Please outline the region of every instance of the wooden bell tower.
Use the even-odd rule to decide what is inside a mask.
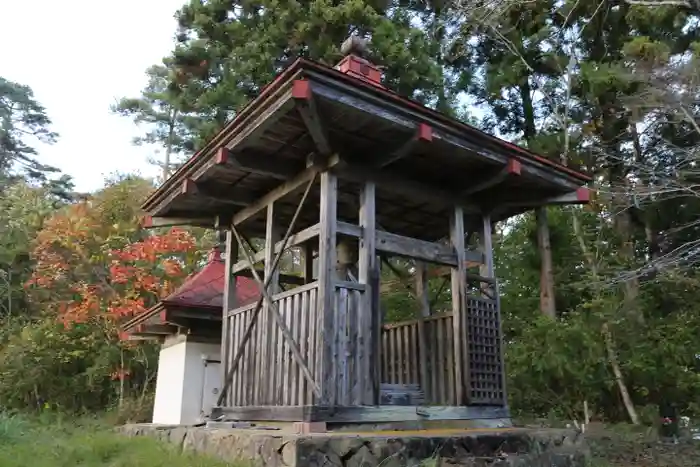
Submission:
[[[354,38],[343,44],[345,56],[335,69],[300,59],[283,72],[144,204],[155,225],[185,224],[210,226],[226,232],[226,283],[222,314],[223,390],[216,413],[237,420],[353,424],[439,420],[508,419],[499,299],[492,254],[492,224],[543,205],[588,202],[587,177],[399,96],[382,86],[380,69],[365,58],[364,41]],[[397,256],[416,260],[416,290],[427,284],[425,263],[441,265],[438,273],[450,286],[452,307],[433,312],[425,305],[413,320],[387,324],[379,304],[381,258]],[[241,273],[255,279],[261,295],[254,303],[239,304],[233,281]],[[279,263],[290,248],[300,252],[303,274],[282,274]],[[265,239],[259,251],[252,247],[252,237]]]

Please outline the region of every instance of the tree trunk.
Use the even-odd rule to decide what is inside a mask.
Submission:
[[[120,382],[119,387],[119,392],[118,407],[120,411],[123,407],[124,400],[125,394],[125,386],[124,353],[123,349],[120,349],[120,369],[119,378]]]
[[[624,405],[632,424],[637,425],[639,424],[639,419],[625,383],[619,364],[615,350],[611,332],[607,323],[604,323],[602,327],[602,331],[605,343],[606,352],[615,377],[616,382]]]
[[[548,219],[546,207],[536,209],[537,238],[538,252],[541,263],[540,270],[540,312],[544,315],[553,319],[556,318],[555,286],[554,282],[553,265]],[[529,77],[524,81],[520,87],[520,92],[523,106],[524,124],[524,139],[530,144],[536,136],[535,116],[534,107],[532,100]]]
[[[628,391],[614,348],[614,342],[607,323],[603,323],[601,330],[603,335],[607,356],[615,377],[619,392],[626,410],[630,419],[633,424],[639,424],[639,419],[635,408]],[[599,289],[599,277],[597,263],[592,253],[588,248],[583,234],[578,216],[577,208],[575,206],[572,211],[572,221],[573,229],[582,253],[587,263],[592,276],[596,284],[593,289]]]
[[[618,212],[614,219],[615,230],[620,239],[621,245],[619,251],[620,257],[626,262],[631,274],[623,283],[624,305],[625,312],[633,319],[642,325],[644,322],[644,317],[638,307],[638,298],[640,285],[638,277],[635,275],[633,267],[635,258],[635,244],[632,232],[633,228],[629,204],[619,201],[613,205]]]
[[[556,310],[552,253],[550,241],[550,234],[546,207],[536,209],[537,239],[539,254],[541,262],[540,271],[540,310],[542,314],[553,319],[557,317]]]
[[[169,130],[168,137],[165,149],[165,157],[163,165],[163,174],[162,172],[163,180],[163,184],[168,177],[169,177],[171,164],[171,158],[176,121],[178,112],[177,109],[172,109],[171,119],[169,123]]]

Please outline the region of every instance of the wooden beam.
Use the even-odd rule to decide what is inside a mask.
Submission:
[[[506,420],[510,418],[510,413],[508,407],[481,406],[463,407],[445,406],[441,407],[427,406],[368,406],[346,407],[300,406],[265,406],[261,407],[216,407],[211,416],[225,414],[236,420],[259,421],[321,421],[343,423],[378,423],[412,421],[454,420],[494,420],[501,419]]]
[[[448,266],[457,266],[457,256],[455,250],[450,246],[440,244],[416,239],[378,230],[376,233],[376,249],[379,251],[392,254],[398,256],[408,257],[431,263],[447,265]],[[362,230],[360,226],[355,225],[343,222],[338,222],[337,233],[358,238],[362,235]],[[467,262],[479,263],[483,262],[483,257],[481,253],[476,251],[465,250],[464,257]]]
[[[295,163],[289,159],[270,154],[259,154],[248,151],[238,152],[234,153],[226,147],[220,147],[214,157],[214,161],[215,165],[234,168],[251,173],[270,177],[282,180],[288,180],[298,173],[304,168],[302,164]]]
[[[222,314],[221,310],[215,309],[201,309],[197,310],[172,308],[160,312],[160,320],[165,323],[171,323],[178,324],[184,320],[194,320],[203,321],[218,322],[222,320]]]
[[[183,218],[175,217],[171,218],[169,217],[145,216],[142,223],[143,228],[149,229],[154,228],[177,226],[190,226],[209,227],[213,227],[216,221],[215,216],[199,217],[191,217]]]
[[[256,200],[249,195],[231,187],[214,186],[195,181],[191,179],[184,179],[181,189],[181,194],[195,196],[201,199],[234,206],[248,206]]]
[[[216,157],[217,146],[224,145],[228,148],[234,148],[248,144],[258,139],[269,127],[274,125],[293,105],[290,87],[286,86],[274,90],[269,94],[257,106],[248,106],[221,132],[192,159],[188,162],[146,201],[142,208],[151,213],[161,213],[167,210],[173,200],[173,196],[177,196],[182,178],[187,177],[198,181],[209,172],[216,163]]]
[[[499,357],[501,368],[501,372],[500,377],[503,397],[502,404],[507,405],[507,394],[505,364],[505,352],[502,319],[500,304],[500,296],[497,281],[494,274],[494,266],[492,236],[492,220],[489,214],[484,214],[482,221],[482,228],[480,238],[481,247],[484,253],[485,261],[480,271],[482,276],[486,279],[488,284],[493,292],[496,303],[496,310],[498,321],[498,335],[494,337],[498,338],[499,350]]]
[[[521,162],[516,159],[509,159],[509,160],[505,167],[492,176],[488,177],[484,180],[469,187],[461,192],[461,196],[466,196],[471,195],[495,186],[506,180],[510,176],[520,176],[522,169]]]
[[[145,335],[164,335],[177,334],[178,330],[178,326],[176,326],[165,324],[140,324],[136,326],[134,333]]]
[[[279,273],[279,282],[277,283],[296,285],[304,285],[304,278],[299,276]],[[234,274],[237,276],[241,276],[249,278],[253,278],[253,273],[249,270],[243,269],[241,270],[235,270]],[[265,270],[256,268],[256,272],[263,276]],[[236,267],[244,263],[240,262],[236,264]],[[264,255],[264,250],[259,253]]]
[[[400,147],[394,151],[374,159],[373,164],[375,168],[382,168],[407,156],[418,147],[422,144],[424,144],[432,142],[432,128],[428,125],[424,123],[420,123],[417,128],[414,136]]]
[[[328,135],[321,120],[313,95],[309,81],[305,80],[294,80],[292,90],[292,96],[295,101],[295,105],[312,139],[319,154],[323,156],[328,156],[332,153]]]
[[[163,307],[161,303],[159,303],[154,306],[143,312],[133,317],[127,321],[120,325],[120,331],[128,331],[133,328],[137,325],[148,321],[158,316]]]
[[[237,226],[250,219],[259,213],[271,203],[276,201],[285,196],[297,190],[314,178],[320,169],[315,165],[304,170],[286,182],[283,183],[260,198],[254,203],[249,206],[242,209],[233,216],[232,224]]]
[[[561,195],[538,199],[512,200],[495,204],[497,209],[512,207],[535,207],[551,205],[584,204],[588,204],[590,201],[590,192],[589,188],[582,186],[575,190]]]
[[[406,196],[408,200],[421,201],[431,201],[446,206],[452,206],[456,203],[462,205],[466,212],[480,212],[479,208],[469,199],[438,187],[426,185],[397,175],[362,164],[348,161],[334,155],[330,160],[329,165],[334,173],[341,177],[357,182],[373,181],[376,185],[399,194]]]
[[[159,335],[142,335],[128,334],[126,338],[129,341],[156,341],[162,343],[166,336],[158,334]]]
[[[315,224],[291,236],[285,244],[281,240],[275,244],[274,251],[277,254],[283,246],[288,249],[289,248],[301,245],[313,238],[318,237],[320,230],[320,224]],[[233,273],[237,274],[247,269],[247,261],[241,261],[233,265]],[[262,251],[255,254],[253,258],[256,264],[265,260],[265,252]],[[297,277],[295,276],[287,276],[283,275],[282,278],[287,277]],[[288,282],[292,284],[296,282]]]
[[[452,265],[457,263],[457,255],[452,247],[435,243],[419,240],[387,232],[377,232],[377,250],[389,253],[399,256],[418,259],[439,264],[448,264]]]

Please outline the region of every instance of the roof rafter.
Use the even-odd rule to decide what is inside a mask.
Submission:
[[[292,177],[303,168],[300,164],[296,164],[292,161],[275,155],[262,155],[244,151],[234,153],[226,147],[220,147],[214,157],[214,163],[219,166],[236,168],[248,172],[271,177],[282,180],[286,180]]]
[[[473,185],[461,192],[462,197],[474,194],[495,186],[506,180],[510,176],[518,176],[521,174],[522,166],[520,162],[516,159],[509,159],[507,164],[496,173],[479,183]]]
[[[183,181],[181,192],[184,195],[190,195],[224,204],[243,207],[248,206],[256,200],[247,193],[242,192],[232,187],[225,187],[197,182],[188,178]]]
[[[292,96],[295,101],[295,105],[312,139],[319,154],[323,156],[329,156],[332,151],[327,132],[321,120],[313,95],[309,81],[305,80],[294,80],[292,90]]]
[[[404,143],[401,147],[394,151],[384,155],[374,160],[373,163],[376,168],[382,168],[407,156],[418,147],[422,144],[424,144],[432,142],[432,128],[428,125],[420,122],[413,137]]]

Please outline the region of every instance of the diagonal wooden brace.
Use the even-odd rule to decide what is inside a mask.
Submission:
[[[293,355],[303,374],[308,381],[314,392],[319,398],[321,395],[320,387],[316,382],[311,372],[306,364],[297,344],[288,328],[285,324],[278,310],[276,305],[271,298],[266,286],[260,278],[258,273],[253,264],[253,259],[248,251],[244,250],[244,254],[249,263],[254,278],[257,283],[261,293],[267,303],[271,315],[280,329],[291,350]],[[242,240],[235,226],[232,226],[232,231],[242,246]]]
[[[254,310],[248,323],[242,339],[237,349],[230,368],[226,374],[222,390],[217,401],[219,407],[224,402],[228,390],[232,382],[233,375],[237,370],[246,345],[252,335],[257,319],[262,307],[263,299],[263,294],[258,299]],[[296,225],[297,220],[316,178],[315,174],[309,181],[305,191],[287,230],[283,238],[281,247],[274,258],[272,270],[276,269],[285,250],[287,244]],[[232,227],[233,232],[239,244],[245,253],[250,268],[255,272],[255,268],[251,258],[242,244],[240,234]],[[268,288],[273,275],[266,279],[264,289]],[[227,319],[226,315],[223,319]]]

